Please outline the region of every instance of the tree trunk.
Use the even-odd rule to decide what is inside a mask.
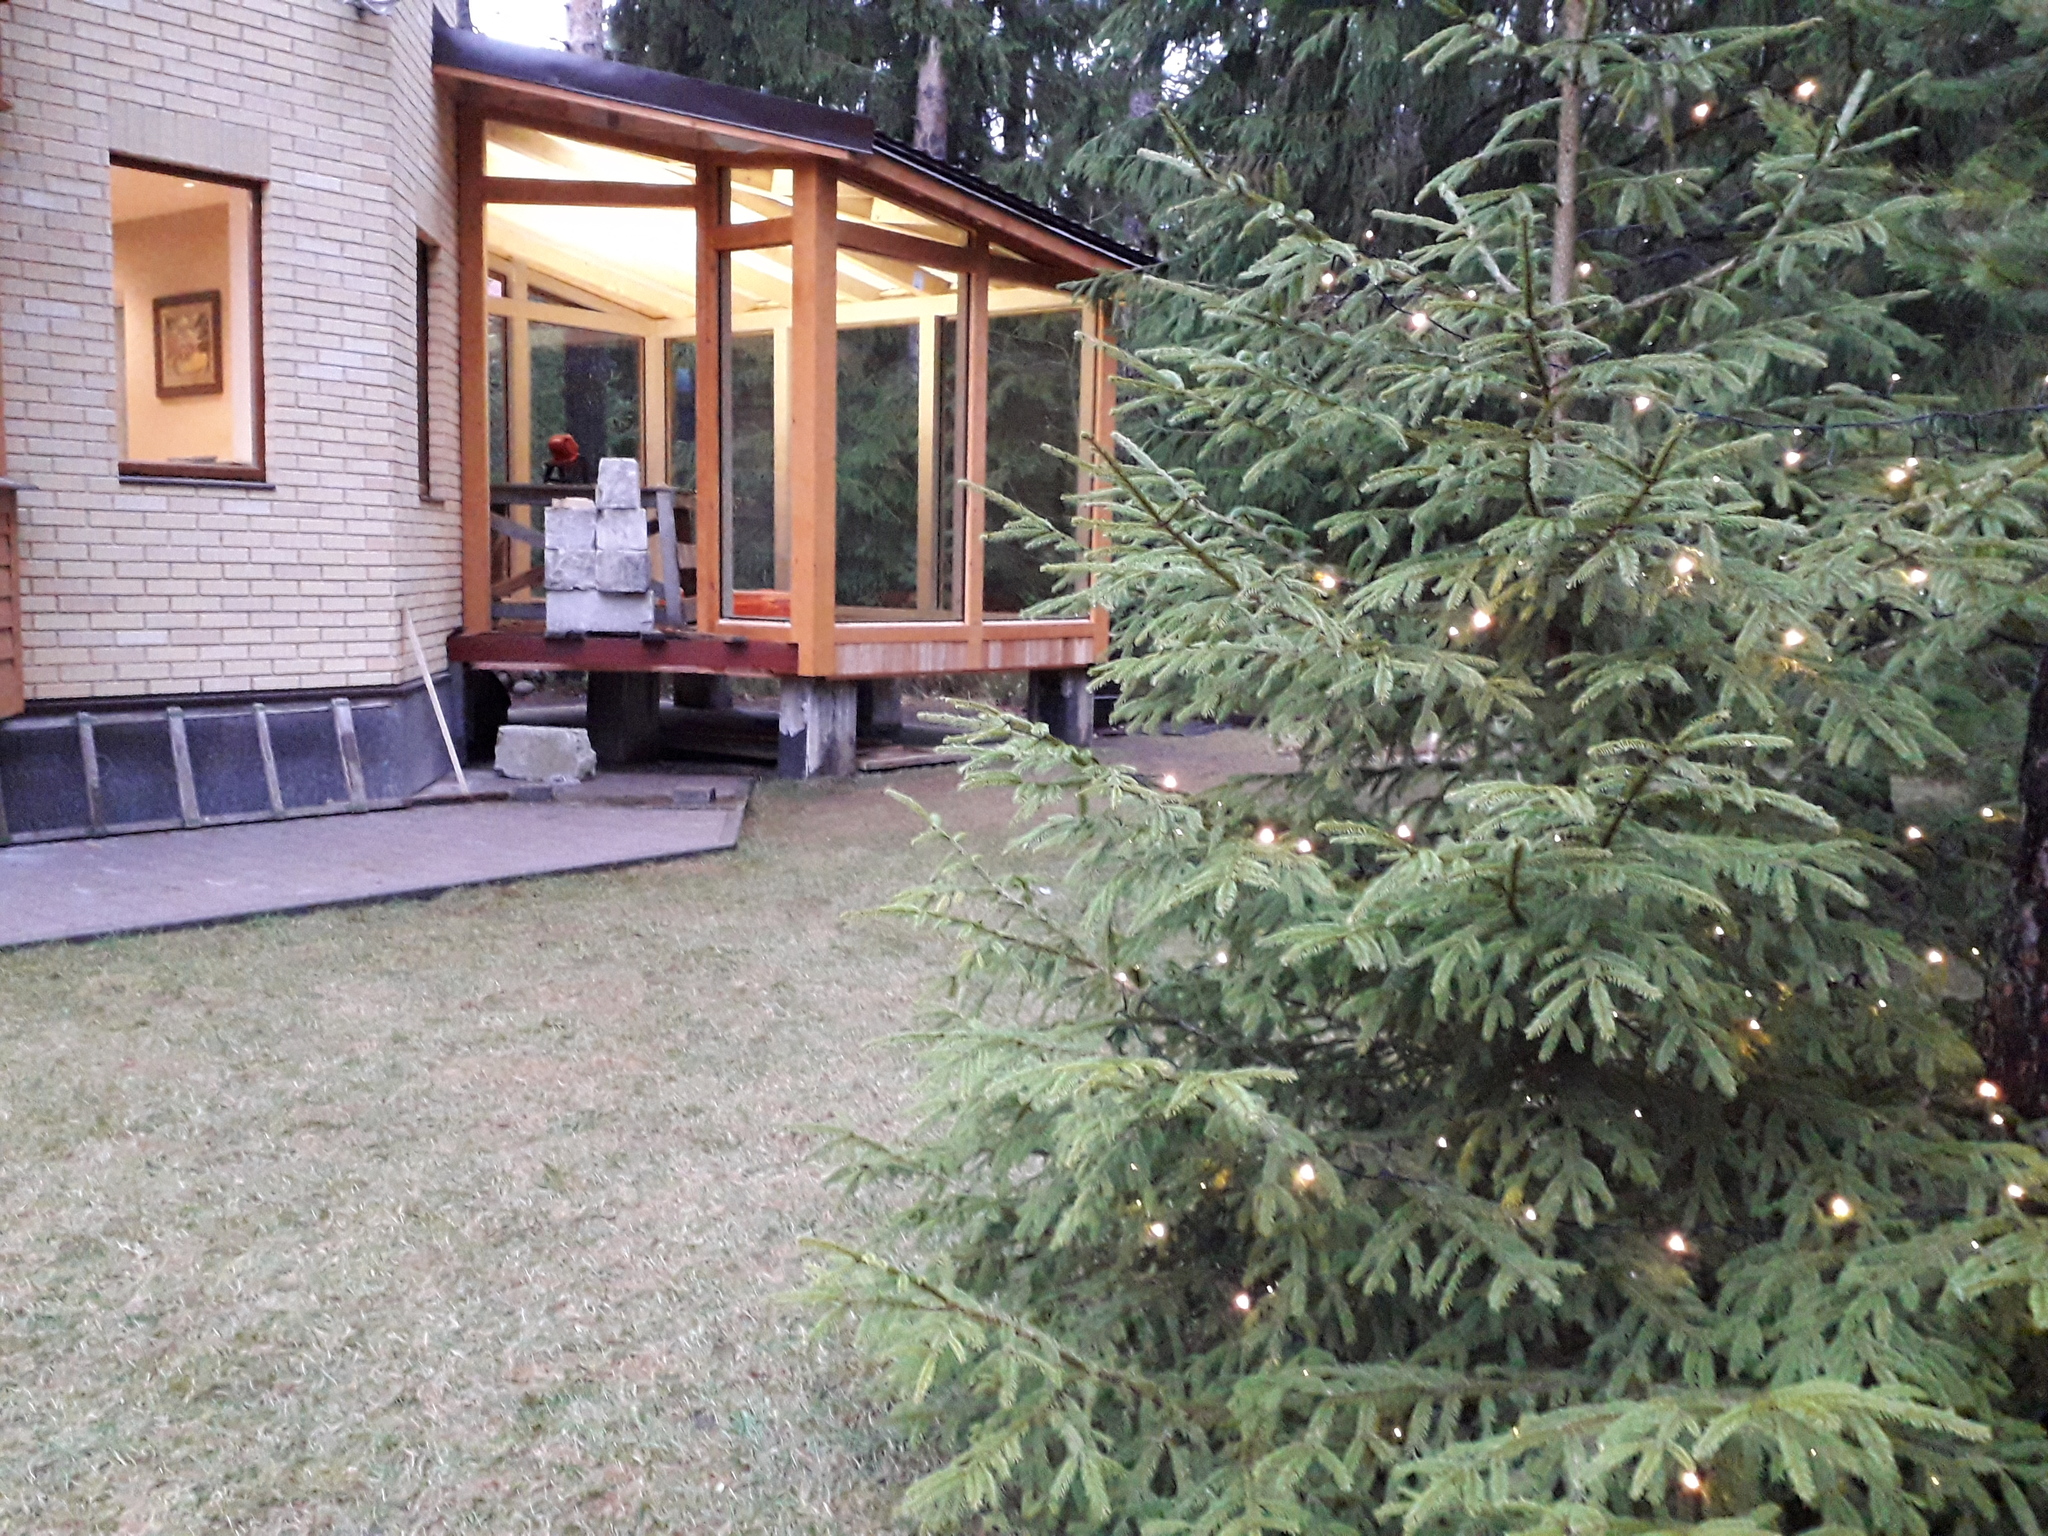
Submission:
[[[928,39],[926,50],[918,71],[914,147],[919,151],[941,161],[946,157],[949,108],[947,83],[941,41],[935,36]]]
[[[2000,964],[1988,992],[1979,1032],[1979,1045],[1989,1079],[1998,1084],[2010,1108],[2026,1120],[2048,1117],[2048,955],[2044,955],[2044,931],[2048,931],[2048,647],[2038,661],[2018,779],[2023,816]]]
[[[605,9],[604,0],[568,0],[568,28],[567,45],[568,51],[585,56],[600,58],[604,56],[604,31]]]
[[[1561,306],[1571,299],[1576,281],[1578,226],[1578,198],[1583,119],[1583,88],[1577,73],[1578,61],[1575,51],[1568,59],[1568,72],[1560,84],[1554,225],[1550,299],[1553,305]],[[1589,33],[1591,0],[1565,0],[1561,30],[1566,42],[1582,43]],[[1564,355],[1553,355],[1548,361],[1553,383],[1570,363]]]

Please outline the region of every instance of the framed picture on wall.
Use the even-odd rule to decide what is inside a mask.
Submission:
[[[221,316],[222,310],[220,290],[159,297],[154,302],[156,394],[162,399],[223,393]]]

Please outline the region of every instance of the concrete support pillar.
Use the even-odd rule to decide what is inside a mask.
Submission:
[[[678,673],[673,678],[673,703],[679,708],[706,710],[729,710],[734,702],[729,678],[716,674]]]
[[[902,724],[900,680],[893,678],[861,680],[857,685],[858,695],[856,731],[860,737],[895,738],[901,734]]]
[[[854,773],[857,706],[857,685],[850,681],[794,677],[781,680],[778,770],[783,778],[844,777]]]
[[[498,731],[507,721],[510,704],[510,692],[494,672],[470,666],[459,666],[450,669],[459,673],[460,721],[450,720],[451,731],[463,748],[466,763],[489,765],[494,759]]]
[[[1088,746],[1093,740],[1094,715],[1093,698],[1087,669],[1062,669],[1030,672],[1027,712],[1030,720],[1047,725],[1056,739],[1078,746]]]
[[[601,766],[612,767],[647,762],[659,753],[659,675],[651,672],[623,673],[592,672],[588,679],[586,726]]]

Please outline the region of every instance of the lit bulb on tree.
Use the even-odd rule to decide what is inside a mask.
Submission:
[[[1692,107],[1692,115],[1695,121],[1704,122],[1712,115],[1713,108],[1710,103],[1703,101]]]
[[[1819,86],[1816,80],[1809,78],[1800,82],[1796,88],[1794,94],[1799,101],[1811,103],[1818,94]]]
[[[1275,843],[1277,834],[1271,826],[1261,826],[1256,833],[1256,842],[1263,846],[1269,846]]]
[[[1679,555],[1673,562],[1673,569],[1678,576],[1685,577],[1693,573],[1697,567],[1696,561],[1690,555]]]
[[[1923,830],[1917,826],[1908,826],[1905,830],[1905,837],[1910,842],[1920,841],[1924,836]]]

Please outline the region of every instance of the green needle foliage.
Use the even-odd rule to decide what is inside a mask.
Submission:
[[[1014,785],[1028,820],[1010,856],[990,862],[933,825],[942,868],[895,910],[960,935],[963,958],[930,1024],[930,1118],[906,1147],[848,1141],[847,1179],[896,1190],[893,1225],[825,1255],[816,1298],[844,1311],[943,1455],[908,1507],[935,1528],[1244,1536],[1257,1532],[2034,1533],[2048,1504],[2048,1217],[2048,1162],[1978,1085],[1962,956],[1995,943],[1977,908],[1930,910],[1923,853],[1889,805],[1893,780],[1955,780],[1987,707],[1973,681],[2043,620],[2048,442],[2027,398],[1960,405],[1914,386],[1941,362],[1908,274],[1959,248],[1993,249],[2014,204],[1918,177],[1901,113],[1924,82],[1877,72],[1789,74],[1805,25],[1683,32],[1614,24],[1575,0],[1538,43],[1479,17],[1456,21],[1414,55],[1425,72],[1526,65],[1550,85],[1362,247],[1229,178],[1200,189],[1264,253],[1239,283],[1163,295],[1201,311],[1198,340],[1128,359],[1128,421],[1085,543],[1037,530],[1115,619],[1114,679],[1133,724],[1250,714],[1302,751],[1300,774],[1199,795],[1143,780],[994,712],[962,718],[972,783]],[[1739,118],[1761,146],[1732,163],[1688,153],[1685,122]],[[1574,218],[1631,242],[1582,242]]]

